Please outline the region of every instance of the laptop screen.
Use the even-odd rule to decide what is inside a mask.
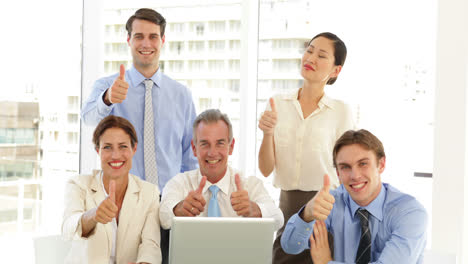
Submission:
[[[226,217],[174,217],[170,237],[169,264],[198,263],[259,263],[272,263],[272,253],[274,226],[274,220],[270,218],[248,218],[240,217],[236,218]]]

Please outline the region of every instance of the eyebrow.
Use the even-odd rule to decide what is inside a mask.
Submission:
[[[139,35],[143,36],[144,34],[140,32],[137,32],[132,35],[135,36]],[[149,33],[150,36],[159,36],[159,34],[157,33]]]
[[[371,159],[366,157],[365,158],[359,159],[356,163],[362,162],[363,161],[367,161]],[[338,166],[346,165],[349,166],[351,165],[345,162],[341,162],[343,163],[338,163]]]
[[[319,49],[319,52],[323,52],[328,54],[329,53],[325,50],[321,49]],[[315,49],[315,47],[311,44],[308,46]]]
[[[129,143],[127,142],[122,142],[118,143],[118,145],[125,145]],[[110,145],[111,147],[112,143],[104,142],[103,145]]]

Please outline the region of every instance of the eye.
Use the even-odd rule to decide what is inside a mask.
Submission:
[[[361,162],[358,164],[362,167],[366,166],[367,164],[367,162]]]
[[[108,150],[112,148],[109,146],[104,146],[103,148],[104,150]]]
[[[120,145],[121,150],[122,149],[127,148],[129,147],[126,145]]]
[[[328,56],[328,54],[324,52],[319,52],[318,57],[321,58],[327,58]]]
[[[342,170],[346,170],[350,169],[350,166],[346,165],[343,165],[339,166],[339,169]]]

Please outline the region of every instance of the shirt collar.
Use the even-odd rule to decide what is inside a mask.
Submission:
[[[334,101],[329,97],[325,94],[323,96],[318,103],[318,107],[321,109],[325,107],[325,106],[330,108],[333,109],[334,107]],[[295,91],[295,92],[287,94],[285,97],[286,100],[294,100],[298,101],[297,99],[301,88],[300,88]]]
[[[213,184],[211,182],[207,181],[204,188],[203,193],[205,193],[211,185],[216,185],[221,191],[227,195],[229,194],[229,189],[231,181],[230,182],[231,174],[232,174],[229,165],[228,167],[225,174],[217,183]],[[197,182],[200,182],[202,175],[200,171],[200,169],[198,169],[199,173],[199,181]]]
[[[376,218],[380,221],[382,221],[383,217],[383,208],[386,195],[386,189],[382,183],[381,184],[381,190],[378,196],[368,205],[364,207],[359,206],[351,197],[347,191],[346,194],[347,199],[344,200],[346,200],[351,211],[352,216],[355,216],[356,211],[360,208],[365,209]]]
[[[131,83],[132,86],[135,87],[139,85],[145,80],[148,79],[140,73],[133,65],[129,70],[128,73],[130,77]],[[157,71],[150,79],[156,84],[156,87],[161,87],[162,73],[159,67]]]

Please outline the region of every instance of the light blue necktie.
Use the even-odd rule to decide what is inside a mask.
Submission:
[[[217,194],[220,188],[215,185],[208,187],[212,194],[209,202],[208,209],[208,217],[220,217],[221,215],[219,206],[217,198]]]

